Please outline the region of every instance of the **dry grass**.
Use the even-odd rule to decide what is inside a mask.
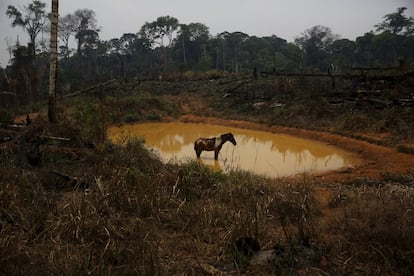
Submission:
[[[209,170],[194,162],[179,166],[164,165],[147,152],[140,141],[131,141],[121,148],[111,148],[85,158],[94,158],[76,162],[76,172],[66,165],[66,172],[81,176],[88,173],[89,177],[78,177],[89,184],[87,189],[74,185],[72,190],[51,189],[49,177],[53,164],[45,164],[40,168],[3,167],[0,179],[1,186],[0,199],[1,246],[0,265],[2,274],[164,274],[202,274],[214,272],[249,273],[259,274],[276,273],[282,274],[314,270],[343,274],[354,273],[381,274],[397,273],[408,274],[413,271],[412,231],[414,226],[413,213],[414,202],[410,176],[385,175],[383,181],[375,182],[365,179],[352,183],[341,191],[343,200],[329,208],[339,209],[341,215],[323,225],[319,223],[324,207],[314,199],[314,184],[308,177],[287,181],[266,179],[241,171],[234,171],[227,175]],[[253,265],[234,245],[235,241],[245,236],[258,240],[264,250],[280,245],[286,252],[262,265]],[[303,250],[312,250],[312,258],[303,255]],[[61,180],[55,179],[57,187],[63,187]]]
[[[329,234],[328,242],[332,248],[332,259],[338,266],[338,270],[346,274],[351,274],[356,272],[370,275],[385,274],[411,275],[414,271],[413,252],[414,239],[411,233],[414,229],[413,209],[414,203],[413,175],[405,175],[385,174],[382,180],[360,179],[353,182],[342,190],[340,197],[340,202],[335,202],[335,207],[338,211],[338,216],[327,225],[325,229]]]
[[[299,242],[298,238],[303,236],[308,227],[309,213],[307,184],[288,186],[276,186],[268,180],[242,171],[235,171],[227,175],[211,171],[195,162],[191,162],[182,166],[164,165],[143,147],[142,141],[129,141],[122,147],[106,146],[83,155],[75,160],[56,160],[61,156],[44,150],[41,167],[13,165],[6,165],[6,160],[2,160],[0,203],[0,242],[2,249],[0,256],[1,274],[120,274],[198,274],[210,269],[235,272],[248,271],[248,260],[234,250],[234,241],[242,237],[251,237],[258,240],[264,247],[271,248],[274,243],[283,242],[289,246]],[[61,175],[72,175],[72,180],[64,179]],[[54,174],[59,169],[61,174]]]
[[[86,112],[77,117],[64,119],[60,124],[51,128],[42,123],[33,130],[39,133],[73,138],[69,144],[47,143],[41,146],[41,163],[33,167],[20,157],[25,147],[13,145],[2,146],[0,157],[0,264],[0,274],[10,275],[81,274],[143,274],[154,275],[242,273],[255,275],[308,273],[353,274],[412,274],[414,270],[413,212],[414,208],[413,174],[399,175],[385,174],[381,180],[361,179],[330,188],[328,203],[321,202],[318,187],[325,183],[316,183],[309,177],[270,180],[242,171],[233,171],[228,174],[212,171],[194,162],[178,166],[164,164],[145,149],[141,140],[129,140],[121,147],[96,139],[91,142],[97,147],[91,148],[87,140],[102,134],[102,124],[93,124],[91,120],[77,121],[90,117]],[[236,241],[245,238],[250,238],[259,242],[263,251],[277,248],[281,252],[262,264],[252,264],[247,256],[237,248]],[[336,216],[326,217],[328,212],[334,212]]]

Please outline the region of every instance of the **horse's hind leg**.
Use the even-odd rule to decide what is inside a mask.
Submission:
[[[201,158],[200,157],[202,151],[195,148],[195,153],[196,151],[197,158]]]
[[[215,151],[215,158],[214,156],[215,160],[218,160],[218,157],[219,151]]]
[[[197,158],[200,158],[201,150],[199,150],[196,142],[195,141],[194,148],[195,152],[197,156]]]

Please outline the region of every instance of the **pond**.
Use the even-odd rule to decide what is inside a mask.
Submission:
[[[319,173],[338,169],[352,165],[352,161],[349,154],[339,148],[317,141],[304,139],[288,135],[215,125],[187,123],[145,123],[128,125],[120,127],[110,127],[107,134],[116,144],[133,136],[143,138],[147,146],[157,152],[164,162],[186,162],[190,160],[196,160],[196,155],[194,149],[194,141],[202,136],[206,138],[218,136],[224,133],[232,132],[237,142],[236,147],[229,142],[224,144],[220,152],[218,160],[214,160],[214,151],[203,151],[199,161],[218,170],[227,171],[231,169],[239,169],[246,170],[271,177],[281,177],[304,173]]]

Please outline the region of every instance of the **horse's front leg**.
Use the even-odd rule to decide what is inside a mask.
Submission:
[[[220,145],[214,150],[215,152],[215,160],[218,160],[218,156],[220,151],[222,147],[222,145]]]

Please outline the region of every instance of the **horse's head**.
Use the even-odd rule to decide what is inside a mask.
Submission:
[[[221,135],[221,137],[223,140],[224,141],[230,141],[233,145],[237,145],[237,143],[232,133],[228,133]]]

